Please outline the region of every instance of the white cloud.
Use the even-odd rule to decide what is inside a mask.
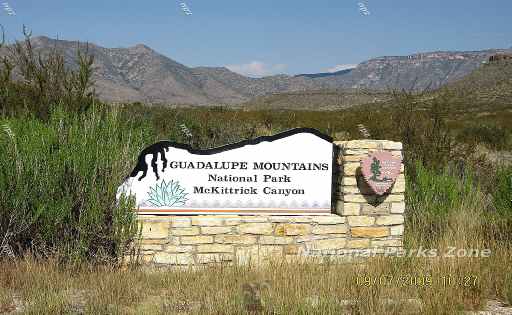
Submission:
[[[339,65],[335,65],[335,66],[328,69],[327,68],[327,72],[336,72],[344,70],[356,68],[357,66],[357,64],[341,64]]]
[[[283,64],[270,65],[260,61],[252,61],[246,64],[231,65],[227,65],[226,68],[236,73],[247,76],[254,77],[259,77],[273,75],[282,73],[287,67],[287,65]]]

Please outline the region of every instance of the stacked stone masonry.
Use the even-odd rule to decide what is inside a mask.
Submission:
[[[388,193],[382,196],[374,194],[363,179],[360,168],[360,160],[371,152],[381,150],[389,151],[394,155],[402,157],[402,143],[382,140],[354,140],[335,142],[339,150],[336,166],[338,172],[333,189],[333,214],[326,216],[285,216],[211,215],[189,216],[159,216],[139,215],[139,221],[142,227],[141,239],[136,242],[138,257],[143,263],[165,266],[202,265],[223,263],[248,264],[260,264],[274,260],[292,261],[297,260],[346,260],[378,254],[393,254],[402,249],[403,242],[405,203],[404,199],[405,183],[403,164],[398,178]]]

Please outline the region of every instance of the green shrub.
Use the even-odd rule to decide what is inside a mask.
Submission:
[[[0,42],[0,47],[8,52],[0,60],[0,115],[14,115],[33,114],[42,119],[47,119],[53,107],[60,106],[71,112],[81,113],[87,110],[96,100],[96,95],[94,90],[93,69],[94,56],[89,54],[87,45],[84,51],[77,43],[76,58],[73,65],[66,64],[64,53],[56,47],[44,52],[36,52],[32,46],[30,33],[26,33],[25,26],[23,30],[24,40],[15,42],[11,45],[4,47],[5,41]],[[18,80],[14,80],[13,74],[18,73]]]
[[[495,124],[484,124],[482,125],[472,125],[464,127],[460,132],[458,136],[458,140],[474,144],[481,143],[486,145],[495,150],[502,150],[506,148],[508,140],[508,134],[506,130],[500,127]]]
[[[0,119],[2,129],[0,151],[0,238],[7,234],[11,245],[18,244],[19,250],[33,249],[37,251],[47,248],[57,251],[65,257],[78,260],[99,256],[112,257],[122,252],[122,248],[135,231],[133,201],[116,203],[116,192],[125,175],[129,173],[139,152],[147,142],[147,135],[143,132],[142,127],[122,122],[118,117],[116,109],[93,109],[81,115],[76,115],[57,109],[52,112],[48,122],[44,123],[33,117]]]
[[[493,196],[494,205],[498,213],[503,216],[512,218],[512,166],[502,166],[497,169],[495,188],[492,194]]]
[[[497,168],[494,178],[494,184],[489,194],[492,198],[493,208],[494,211],[489,211],[484,221],[484,225],[486,228],[486,233],[490,239],[492,239],[499,243],[501,246],[510,248],[512,244],[512,166],[501,166]]]
[[[406,226],[409,226],[409,230],[414,230],[416,235],[420,237],[425,244],[432,244],[442,236],[443,232],[447,229],[448,217],[456,211],[461,209],[466,200],[479,192],[469,171],[465,170],[463,180],[456,176],[447,168],[440,171],[425,167],[422,163],[418,162],[415,165],[414,176],[408,175],[406,181],[407,188],[406,193],[406,202],[408,209],[407,221]]]
[[[447,125],[447,113],[451,100],[447,94],[433,100],[431,104],[425,109],[418,109],[416,103],[418,102],[417,97],[409,93],[404,92],[400,93],[393,93],[393,100],[395,105],[391,111],[391,124],[386,130],[384,134],[397,140],[403,142],[404,150],[406,153],[404,163],[409,169],[413,170],[415,161],[421,160],[426,166],[440,170],[446,166],[448,162],[457,158],[452,135]]]

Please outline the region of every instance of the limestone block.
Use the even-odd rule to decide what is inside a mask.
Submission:
[[[343,162],[360,162],[364,157],[364,155],[344,155],[342,159]]]
[[[190,227],[191,225],[191,218],[181,217],[173,217],[171,221],[171,227],[175,228],[180,227],[178,228],[186,227]]]
[[[292,216],[288,217],[290,218],[289,222],[292,223],[311,223],[312,221],[312,217],[310,216]]]
[[[376,140],[367,139],[363,140],[355,140],[347,141],[344,145],[345,148],[352,148],[356,149],[359,148],[363,148],[383,150],[393,150],[395,151],[402,150],[403,146],[401,142],[397,142],[386,140]]]
[[[172,245],[168,245],[164,247],[165,252],[172,253],[190,253],[194,250],[194,246],[186,246]]]
[[[383,140],[362,139],[360,140],[339,141],[333,142],[336,144],[345,149],[360,149],[364,148],[367,149],[390,150],[402,150],[402,143],[393,141]]]
[[[193,227],[176,228],[172,228],[171,231],[171,235],[182,236],[188,236],[201,234],[200,233],[199,227],[195,226]]]
[[[236,244],[255,244],[257,241],[257,237],[253,235],[217,235],[219,236],[215,236],[215,243]]]
[[[343,167],[344,175],[347,176],[355,176],[356,174],[357,169],[360,168],[360,163],[346,162],[348,163],[344,163]]]
[[[354,177],[344,176],[342,181],[342,185],[345,186],[357,186],[357,181],[356,177]]]
[[[350,239],[352,240],[348,240],[346,246],[348,248],[358,249],[363,248],[368,248],[370,245],[370,240],[368,239]]]
[[[306,248],[309,250],[328,250],[345,248],[347,240],[344,238],[336,238],[334,239],[315,240],[306,243]]]
[[[167,244],[176,245],[180,245],[180,236],[170,236],[168,239],[168,240]]]
[[[287,236],[260,236],[259,240],[259,244],[266,245],[278,245],[291,244],[293,241],[293,237]]]
[[[137,217],[139,221],[161,221],[162,219],[162,217],[158,215],[138,214]]]
[[[221,226],[225,224],[223,224],[224,218],[220,217],[210,216],[198,216],[192,218],[192,225],[203,226]]]
[[[398,225],[396,226],[391,226],[390,229],[390,235],[395,236],[399,236],[403,235],[404,231],[404,225]]]
[[[232,227],[230,226],[221,226],[217,227],[201,227],[201,233],[206,235],[219,234],[224,234],[229,233],[232,231]]]
[[[402,240],[400,239],[392,239],[390,240],[372,240],[371,242],[371,246],[374,247],[398,247],[402,246]]]
[[[344,216],[358,216],[360,213],[361,204],[359,203],[355,203],[339,202],[337,205],[337,209],[338,213]],[[341,209],[338,208],[339,205]]]
[[[344,202],[363,203],[373,203],[378,199],[377,195],[371,195],[351,194],[347,194],[343,196],[343,198]],[[382,201],[391,202],[394,200],[387,200],[381,197]]]
[[[273,216],[268,220],[273,223],[287,223],[291,222],[291,220],[290,216]]]
[[[145,239],[152,239],[167,238],[169,235],[169,228],[170,226],[168,221],[142,221],[142,226],[141,237]]]
[[[232,226],[239,225],[242,221],[243,220],[239,217],[232,217],[230,218],[226,218],[224,224],[227,226]]]
[[[386,150],[392,150],[396,151],[397,150],[402,150],[403,148],[403,146],[401,142],[386,141],[384,142],[383,143],[383,149]]]
[[[260,216],[243,216],[242,218],[242,222],[247,223],[262,223],[270,221],[268,216],[258,215]]]
[[[332,235],[329,235],[325,234],[323,235],[312,235],[300,236],[296,237],[295,241],[298,243],[302,243],[315,240],[321,240],[326,239],[333,238]]]
[[[384,214],[388,214],[390,213],[391,205],[390,203],[383,203],[376,206],[369,204],[362,204],[361,209],[361,213],[365,215],[371,215],[380,214],[380,215]]]
[[[158,252],[157,254],[156,252],[153,258],[153,262],[157,264],[176,265],[187,265],[194,264],[194,260],[193,259],[192,254],[188,253],[178,254],[169,253],[165,252]]]
[[[312,216],[271,216],[269,220],[274,223],[311,223],[313,218]]]
[[[349,216],[348,218],[347,216],[348,222],[348,224],[351,226],[370,226],[374,224],[375,222],[375,217],[365,216]]]
[[[342,192],[344,194],[360,194],[358,193],[365,194],[369,194],[371,193],[368,188],[365,189],[364,187],[360,188],[356,186],[344,186]]]
[[[394,184],[390,191],[391,194],[401,194],[405,192],[405,183],[402,183],[398,182]]]
[[[396,203],[392,203],[391,209],[391,213],[395,213],[399,214],[400,213],[404,213],[405,211],[405,202],[400,202]]]
[[[163,249],[163,245],[152,245],[148,244],[146,245],[142,245],[139,247],[141,251],[161,251]]]
[[[352,237],[366,237],[370,238],[379,237],[384,237],[389,235],[389,229],[386,227],[352,227],[351,229],[351,233]]]
[[[329,225],[340,224],[345,223],[345,217],[339,216],[340,215],[336,215],[332,214],[334,215],[324,216],[316,216],[312,218],[312,221],[321,225]]]
[[[234,251],[234,247],[233,245],[219,244],[210,244],[206,245],[198,245],[197,248],[197,252],[200,253],[233,253]]]
[[[181,237],[181,243],[185,245],[200,244],[214,243],[213,242],[213,237],[211,236],[206,236],[200,235],[198,236],[185,236]]]
[[[402,202],[406,199],[405,198],[404,194],[389,194],[391,195],[386,195],[379,197],[378,198],[379,202]]]
[[[402,224],[404,221],[404,217],[401,215],[388,215],[386,216],[381,216],[376,219],[376,225],[393,225]]]
[[[360,149],[365,148],[370,149],[374,149],[378,148],[378,142],[373,140],[351,140],[344,143],[344,148],[351,149]]]
[[[404,174],[400,174],[393,185],[391,192],[393,194],[404,193],[406,188],[406,184],[404,176]]]
[[[306,235],[311,233],[311,225],[307,224],[298,224],[290,223],[288,224],[279,224],[276,226],[276,230],[275,234],[278,236],[289,236],[302,235]]]
[[[347,233],[347,229],[346,225],[342,224],[338,225],[320,225],[313,227],[312,233],[315,234],[343,234]]]
[[[395,151],[391,151],[391,153],[392,155],[401,159],[403,158],[403,154],[401,150],[393,150]]]
[[[240,233],[245,234],[252,234],[267,235],[271,235],[273,231],[273,225],[270,223],[243,223],[238,226]]]

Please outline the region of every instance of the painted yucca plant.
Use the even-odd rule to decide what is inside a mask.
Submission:
[[[148,193],[148,200],[146,201],[149,205],[157,207],[162,207],[183,206],[188,199],[184,198],[189,194],[185,193],[185,188],[182,188],[178,181],[173,181],[167,182],[164,180],[162,180],[159,185],[158,181],[153,187],[151,187]]]

